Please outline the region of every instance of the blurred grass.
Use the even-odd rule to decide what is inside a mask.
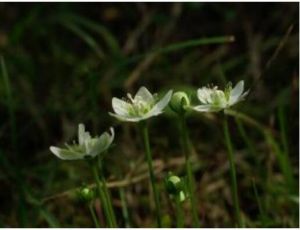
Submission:
[[[292,3],[126,3],[26,3],[0,3],[0,46],[1,66],[0,89],[0,184],[0,227],[69,227],[73,226],[88,227],[94,226],[87,209],[72,196],[59,198],[43,204],[43,198],[92,182],[91,176],[82,162],[63,162],[56,159],[48,150],[49,145],[57,145],[72,140],[76,134],[77,123],[84,122],[95,135],[115,124],[116,134],[115,145],[107,159],[105,173],[113,182],[128,173],[139,174],[140,158],[142,147],[136,131],[131,125],[118,123],[107,115],[111,108],[111,96],[123,97],[128,90],[133,93],[140,85],[145,85],[152,91],[162,91],[170,88],[187,90],[194,97],[195,89],[209,83],[223,85],[228,81],[236,82],[244,78],[247,87],[255,83],[249,98],[235,108],[241,117],[229,120],[233,144],[235,148],[240,202],[247,227],[297,227],[299,223],[299,203],[292,201],[299,198],[299,154],[298,143],[299,117],[298,80],[299,58],[298,3]],[[201,221],[205,227],[232,227],[232,205],[229,194],[228,168],[220,125],[221,121],[217,115],[190,114],[188,121],[195,160],[194,164],[200,207]],[[131,227],[151,226],[153,222],[153,208],[149,207],[148,180],[142,180],[123,188],[111,188],[115,207],[124,227],[130,218]],[[165,115],[151,120],[150,132],[153,146],[154,159],[163,161],[165,167],[157,174],[160,181],[168,170],[183,176],[183,169],[177,137],[176,126],[171,112],[167,111]],[[165,226],[173,226],[170,220],[174,210],[161,189]],[[192,221],[188,205],[184,205],[187,225]],[[293,23],[293,29],[285,36]]]

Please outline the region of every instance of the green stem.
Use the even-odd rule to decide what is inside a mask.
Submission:
[[[285,114],[284,107],[281,105],[278,110],[278,115],[280,128],[281,140],[283,145],[282,155],[283,162],[281,163],[284,165],[285,171],[284,169],[286,180],[291,192],[296,192],[294,188],[295,188],[295,184],[294,181],[291,161],[289,155],[288,138],[287,133],[286,118]]]
[[[88,203],[89,210],[91,214],[93,221],[96,227],[96,228],[100,228],[100,224],[94,210],[92,202],[89,204]]]
[[[266,223],[267,217],[266,219],[266,214],[262,205],[262,203],[258,193],[254,179],[252,180],[252,184],[256,200],[258,205],[260,216],[262,221],[262,225],[264,225],[261,227],[266,227],[267,225],[266,226],[267,221]]]
[[[97,163],[96,165],[93,161],[91,164],[95,181],[96,181],[97,189],[100,201],[101,201],[104,211],[109,227],[114,227],[113,223],[108,206],[106,196],[104,190],[103,184],[101,182],[99,178],[99,172],[98,174]]]
[[[235,166],[234,162],[233,149],[230,137],[228,126],[227,116],[225,114],[224,121],[224,132],[225,140],[227,148],[228,157],[230,165],[231,186],[231,190],[233,201],[235,212],[235,216],[236,220],[238,223],[238,227],[243,227],[240,211],[238,196],[237,185],[236,173]]]
[[[190,161],[190,156],[189,139],[187,131],[186,123],[184,115],[180,115],[180,127],[183,149],[183,150],[185,157],[185,165],[186,169],[188,186],[188,190],[190,197],[190,203],[192,210],[193,222],[195,227],[199,227],[200,223],[199,218],[197,212],[197,206],[196,208],[197,203],[196,198],[194,194],[195,191],[194,180],[192,169]]]
[[[180,194],[176,195],[175,200],[176,206],[176,210],[177,226],[175,227],[179,228],[183,228],[184,226],[184,216],[182,208],[182,204],[180,200],[180,195],[178,195]]]
[[[111,200],[112,200],[108,189],[106,183],[105,179],[102,172],[102,166],[100,167],[101,171],[100,176],[100,180],[103,186],[104,193],[107,204],[107,206],[112,223],[114,227],[117,227],[117,224],[115,215],[113,207]]]
[[[130,228],[130,222],[128,210],[127,203],[125,195],[125,192],[123,188],[120,188],[119,190],[121,202],[122,208],[122,212],[125,224],[126,229],[127,228]]]
[[[140,124],[140,126],[143,138],[144,143],[145,151],[146,156],[149,170],[150,179],[152,187],[152,190],[154,195],[156,210],[157,226],[160,227],[162,226],[161,221],[161,214],[159,198],[159,194],[157,190],[155,179],[152,162],[152,158],[150,146],[149,141],[149,136],[147,124],[143,121]]]

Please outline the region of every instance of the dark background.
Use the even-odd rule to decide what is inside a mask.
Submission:
[[[223,88],[227,81],[237,82],[244,79],[246,88],[251,88],[251,94],[236,108],[273,131],[272,135],[279,148],[277,152],[257,129],[245,124],[246,133],[252,142],[248,148],[233,118],[229,122],[236,154],[241,208],[248,227],[298,227],[298,195],[299,155],[298,151],[299,109],[298,91],[299,47],[298,3],[201,3],[0,3],[0,53],[4,61],[1,68],[0,93],[0,227],[93,227],[87,208],[73,197],[65,196],[44,202],[45,198],[79,186],[83,183],[92,183],[91,174],[84,162],[62,162],[49,152],[49,145],[61,145],[76,138],[77,124],[82,121],[93,134],[100,134],[111,126],[115,126],[116,134],[115,144],[105,159],[106,176],[110,181],[123,180],[129,171],[134,171],[135,165],[144,163],[141,142],[134,124],[121,124],[108,115],[112,96],[123,97],[128,92],[135,93],[140,86],[144,85],[152,92],[160,93],[172,88],[194,92],[199,87],[213,83]],[[233,218],[226,153],[223,141],[222,122],[218,114],[190,114],[188,121],[189,131],[196,159],[194,167],[201,220],[204,227],[233,227]],[[165,167],[158,175],[161,180],[169,170],[183,176],[183,164],[174,114],[168,110],[165,114],[150,121],[150,134],[154,159],[161,159]],[[120,205],[120,192],[124,192],[128,207],[131,227],[148,227],[154,223],[153,210],[149,209],[148,181],[144,180],[123,189],[113,188],[112,192],[120,226],[125,226]],[[179,45],[188,41],[220,36],[235,36],[235,42],[178,47],[174,50],[160,50],[171,45]],[[164,226],[173,228],[174,211],[161,183]],[[278,151],[289,156],[289,168],[292,172],[295,183],[292,187],[287,186]],[[259,213],[258,202],[253,189],[253,180],[256,185],[265,214],[264,221]],[[186,226],[189,226],[191,218],[186,204]],[[7,69],[9,84],[5,79],[3,66]],[[256,155],[250,155],[252,145]]]

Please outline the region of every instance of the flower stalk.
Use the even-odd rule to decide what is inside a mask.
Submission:
[[[113,207],[112,202],[112,200],[108,189],[106,183],[103,173],[101,162],[102,161],[98,161],[100,162],[100,182],[102,183],[104,192],[105,198],[107,202],[108,210],[110,214],[109,214],[111,218],[112,222],[114,226],[117,226],[116,218]]]
[[[179,228],[183,228],[184,226],[184,215],[182,207],[182,203],[180,199],[180,195],[176,195],[178,196],[175,196],[176,210],[177,226],[175,227]]]
[[[100,228],[101,227],[97,217],[95,211],[93,207],[93,203],[91,202],[92,203],[88,204],[89,210],[91,214],[94,224],[95,224],[96,228]]]
[[[145,150],[146,157],[148,165],[150,178],[151,184],[155,202],[156,215],[157,223],[157,227],[162,227],[161,220],[161,211],[159,198],[159,194],[157,189],[155,177],[153,168],[151,151],[149,141],[149,136],[148,129],[147,125],[145,121],[141,121],[139,124],[143,139]]]
[[[226,114],[224,116],[224,133],[228,156],[230,167],[231,186],[231,190],[233,202],[235,213],[235,218],[239,227],[243,227],[242,219],[241,218],[239,202],[238,195],[237,184],[236,171],[235,166],[233,153],[233,149],[230,136],[228,125],[228,122]]]
[[[99,198],[102,204],[104,211],[109,227],[113,227],[111,228],[117,227],[115,222],[114,222],[113,218],[109,209],[109,206],[107,196],[104,188],[104,184],[100,179],[98,171],[97,165],[95,162],[91,162],[92,169],[97,188]]]
[[[200,225],[199,216],[198,218],[197,209],[196,207],[197,203],[196,198],[194,194],[195,189],[194,180],[192,169],[190,161],[190,156],[189,139],[187,131],[186,123],[184,114],[179,115],[180,123],[180,135],[182,140],[182,144],[183,150],[185,157],[185,164],[187,176],[188,192],[189,192],[191,209],[192,209],[193,223],[195,227],[199,227]]]

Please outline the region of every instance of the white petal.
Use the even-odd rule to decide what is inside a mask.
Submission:
[[[241,97],[242,98],[246,97],[249,93],[251,91],[249,90],[248,90],[242,94]]]
[[[114,138],[114,132],[113,128],[110,128],[111,134],[111,135],[107,132],[103,133],[98,139],[94,146],[92,148],[90,153],[88,154],[91,155],[93,157],[103,152],[108,149],[112,142]]]
[[[78,126],[78,139],[79,145],[83,145],[84,144],[86,140],[90,139],[91,137],[89,133],[90,132],[85,132],[85,128],[84,124],[80,123]]]
[[[197,105],[199,106],[190,107],[194,110],[200,112],[217,112],[221,110],[223,108],[213,106],[211,105]]]
[[[110,113],[109,111],[109,115],[110,115],[116,118],[121,121],[136,122],[140,121],[141,120],[145,119],[145,118],[138,116],[140,117],[132,116],[123,116],[118,114]]]
[[[239,82],[238,82],[235,87],[231,90],[230,94],[229,105],[232,105],[238,102],[239,98],[242,94],[244,89],[244,82],[243,80]]]
[[[152,95],[148,90],[146,87],[142,86],[138,91],[135,96],[134,99],[137,99],[139,97],[143,100],[148,103],[153,103],[154,99]]]
[[[120,99],[114,97],[112,100],[112,107],[115,113],[123,116],[124,115],[128,115],[129,111],[131,107],[132,106],[128,103]]]
[[[84,142],[84,133],[85,129],[84,124],[81,124],[81,122],[78,126],[78,137],[79,145],[82,145]]]
[[[84,157],[84,155],[82,154],[67,150],[68,149],[64,149],[53,146],[51,146],[50,149],[51,152],[59,158],[63,160],[72,160],[83,159]]]
[[[162,111],[168,104],[171,99],[173,91],[174,90],[169,90],[163,98],[156,104],[154,106],[146,115],[145,113],[145,117],[147,117],[148,119],[148,117],[157,115],[161,113],[162,113]]]
[[[231,106],[243,100],[244,100],[244,98],[248,95],[249,91],[249,90],[245,92],[233,103],[229,105]]]
[[[204,104],[210,103],[211,101],[211,96],[212,90],[205,87],[198,89],[197,92],[197,96],[200,102]]]

